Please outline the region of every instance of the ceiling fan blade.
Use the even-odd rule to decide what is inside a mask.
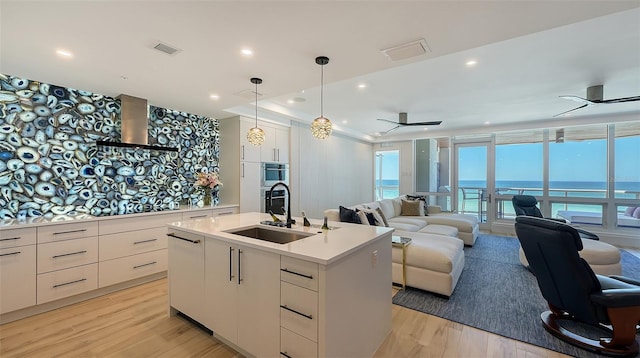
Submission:
[[[397,122],[389,120],[383,119],[378,119],[376,120],[383,121],[391,123],[398,125],[403,125],[401,124],[400,124]]]
[[[636,96],[632,97],[629,97],[613,99],[605,100],[604,100],[599,103],[620,103],[627,102],[640,101],[640,96]]]
[[[441,121],[431,121],[427,122],[423,122],[407,123],[403,125],[414,126],[420,126],[435,125],[439,125],[443,122]]]
[[[392,131],[401,127],[401,125],[398,125],[384,132],[379,133],[382,135],[384,135]]]
[[[581,97],[569,95],[562,95],[564,96],[559,96],[560,98],[565,99],[571,100],[582,103],[591,104],[598,103]]]
[[[556,117],[564,115],[568,113],[585,107],[589,105],[589,103],[588,103],[583,104],[583,105],[572,109],[555,115],[552,117]]]

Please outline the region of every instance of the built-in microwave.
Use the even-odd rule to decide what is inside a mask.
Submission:
[[[269,188],[273,185],[279,182],[289,183],[288,164],[274,163],[263,162],[261,165],[261,175],[262,187]]]

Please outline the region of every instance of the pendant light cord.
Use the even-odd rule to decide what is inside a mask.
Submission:
[[[324,117],[323,112],[323,95],[324,77],[324,65],[321,65],[321,117]]]
[[[257,120],[258,120],[257,116],[258,112],[257,103],[258,94],[257,90],[258,84],[256,80],[255,87],[255,96],[256,100],[255,103],[255,111],[256,127],[257,129],[258,125]]]

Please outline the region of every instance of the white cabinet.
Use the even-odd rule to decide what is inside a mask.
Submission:
[[[280,310],[279,306],[280,298],[280,256],[275,254],[211,238],[206,238],[205,249],[205,292],[207,312],[206,319],[203,323],[216,334],[255,356],[278,356],[280,351]]]
[[[0,231],[0,314],[31,306],[36,304],[36,228],[23,228]]]
[[[239,134],[240,138],[240,160],[248,162],[261,162],[261,146],[257,146],[250,143],[247,138],[247,134],[249,130],[255,126],[255,122],[249,122],[244,120],[240,120],[240,130]]]
[[[261,162],[269,162],[288,163],[289,159],[289,129],[274,127],[264,125],[261,127],[265,132],[265,142],[260,146],[261,150]]]
[[[261,164],[252,162],[242,162],[240,167],[241,171],[240,176],[240,212],[260,212],[261,207],[260,176]]]
[[[206,306],[210,304],[205,301],[204,282],[205,275],[204,258],[204,238],[201,236],[178,230],[169,229],[168,233],[169,241],[169,268],[168,272],[169,280],[169,300],[170,306],[201,323],[205,321],[206,313]]]

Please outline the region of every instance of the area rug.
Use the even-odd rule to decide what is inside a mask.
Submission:
[[[408,288],[397,293],[393,299],[393,303],[402,306],[521,341],[577,357],[603,357],[568,344],[548,333],[541,324],[540,315],[548,306],[539,291],[535,277],[520,264],[518,256],[519,243],[517,238],[488,235],[480,235],[473,247],[465,247],[465,267],[453,294],[449,299],[418,289]],[[621,249],[622,274],[640,280],[640,259]],[[593,337],[605,336],[598,332],[580,331]]]

